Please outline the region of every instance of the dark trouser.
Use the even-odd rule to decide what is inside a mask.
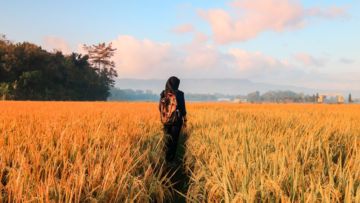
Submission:
[[[178,125],[166,126],[164,126],[165,145],[166,161],[169,162],[175,159],[176,153],[179,137],[182,126],[182,123]]]

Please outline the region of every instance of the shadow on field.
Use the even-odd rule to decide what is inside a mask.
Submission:
[[[186,142],[189,135],[187,131],[185,130],[180,134],[178,144],[175,160],[171,163],[169,163],[166,167],[166,173],[170,175],[171,184],[173,185],[173,192],[172,190],[173,195],[172,198],[169,198],[165,199],[165,202],[186,202],[186,196],[189,184],[190,178],[189,174],[187,173],[185,168],[185,164]]]

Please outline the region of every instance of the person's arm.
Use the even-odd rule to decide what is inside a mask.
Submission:
[[[159,111],[161,111],[161,106],[160,103],[161,105],[161,100],[164,96],[164,91],[162,91],[160,95],[160,97],[158,107]]]
[[[186,108],[184,95],[182,92],[182,113],[181,111],[183,118],[183,122],[185,128],[187,125],[187,118],[186,113],[187,115]]]
[[[183,116],[183,125],[186,129],[187,125],[187,117],[186,116],[187,115]]]

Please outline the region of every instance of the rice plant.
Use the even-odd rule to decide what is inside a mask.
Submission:
[[[156,103],[97,102],[0,102],[0,201],[5,202],[23,201],[46,202],[88,202],[92,201],[107,202],[162,202],[166,200],[177,200],[176,195],[184,196],[188,202],[356,202],[360,202],[360,105],[262,104],[196,103],[188,103],[189,123],[183,134],[186,138],[186,148],[178,151],[185,151],[184,162],[189,179],[185,190],[174,192],[174,184],[186,177],[176,176],[176,181],[167,169],[163,156],[163,135]]]

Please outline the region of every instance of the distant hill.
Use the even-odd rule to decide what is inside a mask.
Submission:
[[[349,92],[347,91],[329,90],[313,89],[302,87],[287,85],[279,85],[253,82],[249,80],[245,79],[181,79],[180,89],[186,92],[191,93],[201,93],[199,94],[217,93],[235,95],[245,95],[251,92],[257,91],[264,92],[275,90],[281,90],[283,91],[288,90],[296,92],[301,92],[305,94],[314,94],[317,92],[321,93],[326,92],[333,92],[340,93],[347,97]],[[156,79],[116,79],[116,87],[123,89],[149,90],[155,93],[160,93],[164,88],[166,80]],[[360,91],[351,92],[353,96],[358,97],[360,96]]]

